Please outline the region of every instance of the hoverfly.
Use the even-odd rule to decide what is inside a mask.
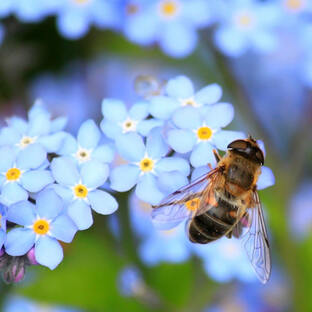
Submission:
[[[237,238],[243,237],[245,250],[252,265],[258,277],[262,283],[266,283],[270,276],[271,268],[270,249],[266,227],[256,185],[264,160],[264,154],[255,140],[250,137],[246,139],[235,140],[228,145],[226,154],[222,157],[214,149],[214,154],[217,161],[217,167],[189,184],[176,191],[163,200],[159,205],[153,206],[152,217],[154,222],[159,228],[166,229],[174,227],[184,220],[188,220],[187,225],[187,231],[190,241],[194,243],[206,244],[225,236],[229,238],[233,236]]]

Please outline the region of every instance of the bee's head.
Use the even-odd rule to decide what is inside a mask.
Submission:
[[[246,158],[251,160],[262,165],[264,164],[264,156],[263,152],[260,148],[256,141],[252,138],[248,136],[248,139],[244,139],[236,140],[230,143],[227,147],[230,150],[241,155]]]

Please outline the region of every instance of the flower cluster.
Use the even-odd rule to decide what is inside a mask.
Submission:
[[[63,260],[63,251],[59,241],[70,243],[78,230],[88,229],[93,223],[91,209],[101,214],[109,214],[114,212],[118,206],[116,200],[108,193],[102,189],[109,175],[109,163],[113,161],[114,151],[109,145],[101,143],[102,137],[101,131],[92,120],[87,120],[81,125],[76,138],[63,130],[66,124],[66,118],[62,117],[53,120],[41,101],[37,101],[28,114],[28,121],[18,117],[12,117],[7,120],[7,126],[0,130],[0,150],[2,154],[0,162],[0,222],[0,245],[1,249],[0,266],[4,277],[8,282],[17,281],[23,278],[26,265],[39,264],[53,269]]]
[[[218,49],[228,56],[233,57],[240,56],[250,49],[260,53],[272,52],[278,47],[282,29],[289,26],[283,21],[290,21],[290,27],[305,29],[311,28],[311,21],[312,7],[310,1],[300,0],[282,0],[271,2],[256,0],[234,0],[229,3],[223,0],[217,1],[196,0],[192,1],[182,0],[154,0],[150,1],[120,0],[98,0],[32,1],[32,5],[28,5],[27,1],[15,1],[9,0],[0,5],[0,17],[6,17],[13,14],[23,22],[38,22],[48,16],[55,15],[58,31],[65,37],[71,39],[79,39],[88,32],[91,25],[101,29],[110,29],[122,33],[131,41],[144,46],[150,46],[156,42],[166,54],[178,58],[187,56],[194,51],[199,40],[198,30],[211,27],[213,40]],[[0,27],[0,42],[3,30]]]

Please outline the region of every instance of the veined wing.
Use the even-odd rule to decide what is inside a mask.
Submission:
[[[190,184],[179,189],[161,201],[160,205],[153,206],[152,219],[155,226],[159,229],[169,229],[174,227],[185,220],[191,218],[197,214],[202,213],[203,209],[202,204],[202,198],[204,194],[211,194],[207,190],[212,188],[214,179],[219,176],[221,172],[219,168],[215,168],[208,173],[201,176]]]
[[[267,232],[260,200],[257,191],[253,191],[253,206],[247,210],[248,217],[245,216],[247,223],[242,223],[242,227],[249,227],[248,232],[243,237],[243,243],[249,259],[258,277],[263,284],[267,282],[270,276],[271,270],[271,265],[270,250]]]

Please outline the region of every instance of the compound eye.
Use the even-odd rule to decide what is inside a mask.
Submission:
[[[261,164],[262,166],[264,163],[264,156],[262,151],[260,150],[258,150],[255,155],[257,159]]]
[[[245,141],[247,140],[236,140],[232,142],[227,146],[228,150],[229,148],[233,149],[244,150],[248,148],[249,147],[248,142]]]

